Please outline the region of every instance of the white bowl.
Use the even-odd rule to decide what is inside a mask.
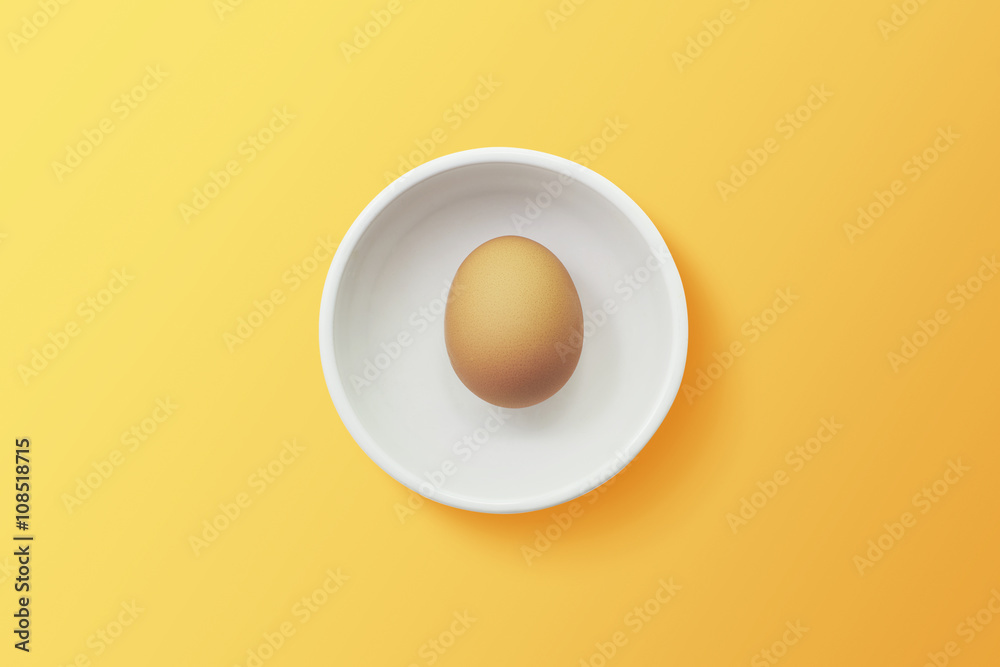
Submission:
[[[440,503],[479,512],[508,513],[545,509],[587,493],[619,472],[650,439],[668,412],[679,388],[686,358],[688,331],[686,303],[680,276],[659,232],[639,207],[612,182],[574,162],[545,153],[515,148],[483,148],[446,155],[414,168],[381,192],[361,213],[339,245],[326,280],[320,308],[319,335],[322,367],[330,395],[344,424],[365,453],[388,474],[412,490]],[[577,368],[567,384],[551,398],[526,409],[497,409],[474,395],[460,381],[451,366],[444,343],[443,316],[447,288],[461,262],[475,248],[493,237],[522,234],[544,245],[562,261],[576,285],[585,315],[583,348]]]

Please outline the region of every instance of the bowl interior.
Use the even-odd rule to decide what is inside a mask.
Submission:
[[[686,354],[687,318],[676,268],[655,228],[639,228],[619,205],[597,190],[610,184],[591,172],[570,174],[572,164],[561,160],[552,168],[517,162],[468,163],[412,181],[372,217],[351,248],[337,286],[332,327],[332,342],[340,393],[339,411],[357,441],[380,466],[411,489],[446,504],[483,511],[524,511],[553,505],[587,492],[619,471],[649,439],[676,393]],[[543,244],[562,261],[574,281],[585,313],[583,348],[578,367],[566,385],[550,399],[527,409],[499,409],[478,398],[461,383],[450,365],[444,342],[443,318],[448,286],[460,264],[475,247],[491,238],[519,234]]]

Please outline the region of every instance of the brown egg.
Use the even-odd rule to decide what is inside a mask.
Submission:
[[[567,382],[577,365],[582,348],[583,313],[578,294],[569,273],[555,255],[539,243],[520,236],[503,236],[479,245],[460,265],[453,281],[445,313],[445,342],[453,368],[464,385],[485,401],[501,407],[516,408],[531,406],[551,397]]]

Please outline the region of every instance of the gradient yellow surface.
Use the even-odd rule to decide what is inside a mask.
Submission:
[[[1000,7],[988,2],[707,0],[658,3],[566,0],[349,2],[10,0],[3,5],[0,245],[5,373],[0,374],[4,449],[0,574],[1,664],[90,665],[925,665],[985,666],[1000,663],[1000,491],[997,447],[1000,212],[997,193]],[[494,144],[534,148],[584,162],[619,185],[651,216],[676,258],[689,300],[691,340],[683,390],[655,437],[621,476],[575,503],[521,516],[482,516],[420,500],[377,468],[350,439],[326,393],[316,339],[318,306],[331,251],[365,204],[397,174],[429,157]],[[31,652],[14,649],[14,440],[31,438]]]

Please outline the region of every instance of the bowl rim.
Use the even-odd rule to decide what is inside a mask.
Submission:
[[[507,147],[483,147],[447,154],[421,164],[399,177],[377,194],[356,218],[337,247],[324,284],[319,312],[319,342],[321,365],[327,387],[338,415],[357,444],[383,471],[412,491],[428,499],[457,508],[484,513],[518,513],[546,509],[577,498],[593,490],[621,471],[650,440],[665,418],[677,396],[686,364],[688,344],[688,316],[686,300],[679,272],[662,236],[646,213],[621,189],[605,177],[579,163],[551,154],[528,149]],[[608,473],[582,479],[544,493],[498,501],[483,501],[436,488],[431,496],[422,492],[423,480],[384,451],[365,427],[355,410],[341,379],[334,343],[334,315],[345,269],[360,239],[391,202],[420,183],[445,172],[470,166],[503,163],[532,166],[570,177],[606,199],[625,216],[654,252],[663,252],[667,258],[660,271],[667,285],[667,297],[676,313],[672,321],[671,371],[664,379],[658,401],[643,427],[631,441],[609,450],[612,456],[602,467]]]

